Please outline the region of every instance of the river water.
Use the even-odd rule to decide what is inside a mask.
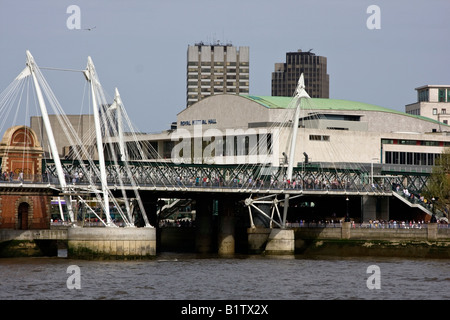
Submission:
[[[450,264],[448,260],[360,257],[326,257],[306,258],[299,255],[291,256],[235,255],[231,257],[221,257],[214,255],[200,255],[185,253],[167,253],[159,253],[153,260],[123,261],[97,261],[77,260],[59,257],[39,258],[0,258],[0,300],[34,300],[38,299],[87,300],[107,299],[136,300],[315,300],[343,299],[348,300],[356,299],[371,300],[375,299],[404,300],[450,300]],[[372,266],[376,266],[379,270],[374,272]]]

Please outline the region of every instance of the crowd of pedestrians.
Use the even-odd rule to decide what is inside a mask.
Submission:
[[[387,229],[417,229],[426,228],[428,223],[423,220],[418,221],[412,220],[369,220],[361,223],[351,220],[352,228],[364,228]],[[287,227],[342,227],[342,223],[344,222],[344,218],[340,219],[332,219],[306,220],[302,219],[294,222],[287,222]],[[441,221],[440,226],[444,228],[449,226],[445,221]]]

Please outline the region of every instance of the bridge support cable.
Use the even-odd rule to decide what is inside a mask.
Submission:
[[[35,63],[34,59],[30,52],[27,49],[27,66],[33,79],[34,84],[43,120],[49,141],[49,144],[51,151],[52,156],[54,160],[60,185],[63,190],[67,189],[65,178],[62,168],[60,159],[52,129],[48,115],[47,110],[40,86],[38,80],[36,76],[36,71],[37,67]],[[66,205],[68,209],[70,219],[73,224],[75,221],[72,206],[72,200],[70,196],[65,196],[66,201]]]
[[[111,219],[109,207],[109,197],[107,185],[107,181],[105,164],[103,148],[103,142],[100,124],[100,114],[98,109],[96,93],[96,87],[99,83],[91,57],[88,57],[87,71],[86,69],[85,75],[87,79],[90,83],[91,88],[92,102],[94,117],[96,137],[97,148],[99,160],[100,172],[100,178],[101,186],[103,193],[105,214],[106,216],[108,226],[116,226],[112,223]]]
[[[81,196],[78,196],[79,201],[81,201],[90,211],[91,212],[95,215],[100,222],[106,227],[108,226],[103,220],[90,206]]]
[[[109,108],[105,115],[104,122],[106,141],[110,145],[111,155],[114,163],[118,167],[119,160],[120,160],[122,168],[125,170],[126,177],[128,177],[145,224],[145,227],[155,227],[150,224],[148,219],[144,205],[139,192],[139,186],[130,167],[128,159],[128,151],[125,146],[123,128],[123,120],[124,108],[117,87],[115,90],[115,95],[113,104]],[[129,217],[130,221],[132,221],[132,211],[125,190],[122,176],[118,173],[117,177],[119,182],[126,208],[126,211]],[[112,136],[118,137],[119,151],[119,159],[112,145]]]

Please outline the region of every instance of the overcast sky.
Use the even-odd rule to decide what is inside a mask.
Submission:
[[[25,66],[26,50],[30,50],[38,66],[78,69],[85,69],[88,55],[92,57],[102,85],[111,98],[114,94],[114,88],[118,88],[129,116],[139,130],[145,132],[156,132],[167,129],[185,107],[186,95],[186,65],[187,47],[198,42],[230,42],[235,46],[250,46],[250,95],[271,95],[271,76],[276,62],[284,62],[286,52],[311,49],[318,55],[327,57],[330,80],[330,98],[358,101],[403,111],[405,105],[416,101],[416,87],[428,84],[450,84],[450,0],[413,1],[409,0],[307,0],[220,0],[176,0],[130,0],[126,1],[110,0],[28,0],[0,0],[0,92],[6,88]],[[85,82],[83,76],[77,73],[43,70],[44,75],[67,114],[79,114]],[[80,7],[80,29],[68,29],[67,20],[72,16],[66,10],[72,4]],[[366,13],[370,4],[380,7],[380,29],[369,29],[366,23],[373,13]]]

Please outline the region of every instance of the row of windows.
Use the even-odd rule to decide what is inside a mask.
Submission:
[[[236,72],[246,74],[250,73],[248,68],[230,68],[220,69],[214,68],[212,69],[208,68],[189,68],[187,69],[188,73],[193,73],[197,74],[200,70],[201,73],[238,73]]]
[[[250,155],[269,155],[273,153],[272,142],[272,134],[255,134],[257,135],[239,136],[225,136],[212,138],[211,141],[203,141],[202,144],[203,156],[227,156]],[[164,152],[172,152],[175,142],[171,143],[164,144]],[[194,146],[196,145],[192,139],[191,141],[191,155],[194,155]],[[190,152],[187,150],[181,150],[179,156],[183,156],[184,151]],[[206,147],[213,143],[213,145],[208,148]]]
[[[226,66],[249,66],[249,62],[244,61],[240,62],[233,62],[229,61],[225,62],[221,61],[201,61],[200,64],[196,61],[189,61],[188,64],[188,66],[219,66],[217,67]]]
[[[383,144],[390,144],[411,145],[432,146],[448,147],[450,146],[450,142],[442,141],[433,141],[417,140],[397,139],[382,139],[381,142]]]
[[[201,91],[197,88],[189,88],[188,93],[189,93],[188,98],[189,99],[194,99],[203,98],[210,95],[211,92],[218,93],[237,93],[248,94],[249,92],[249,88],[245,86],[240,86],[242,87],[231,87],[223,88],[225,87],[205,88],[201,88]],[[199,93],[200,94],[195,94],[195,93]]]
[[[420,109],[416,109],[412,110],[406,111],[407,114],[416,115],[420,115]]]
[[[432,153],[426,153],[408,152],[386,151],[385,154],[385,159],[384,163],[389,164],[417,165],[423,165],[432,166],[436,163],[436,159],[440,156],[440,154]]]
[[[438,115],[438,108],[433,108],[432,113],[434,115]],[[446,108],[441,108],[441,110],[440,114],[446,114]]]
[[[247,74],[238,74],[240,75],[232,74],[226,74],[226,76],[223,74],[202,74],[201,73],[200,78],[198,74],[188,74],[188,80],[202,79],[208,81],[214,78],[215,79],[238,79],[236,78],[245,79],[249,79],[249,75]]]
[[[201,81],[200,84],[201,87],[207,87],[214,86],[223,87],[224,85],[224,81],[222,80],[217,80],[212,82],[206,81]],[[244,81],[246,79],[242,79],[243,81],[226,81],[226,85],[235,86],[239,85],[242,86],[249,86],[249,81]],[[199,81],[188,81],[188,87],[197,87],[199,83],[197,82]]]
[[[202,83],[200,87],[203,91],[207,91],[212,88],[216,89],[220,89],[225,87],[223,83],[217,84],[215,83],[212,87],[209,83],[207,84]],[[249,87],[249,82],[241,81],[243,82],[226,82],[226,87]],[[188,85],[189,91],[196,92],[199,90],[198,84],[196,83],[188,83]]]

